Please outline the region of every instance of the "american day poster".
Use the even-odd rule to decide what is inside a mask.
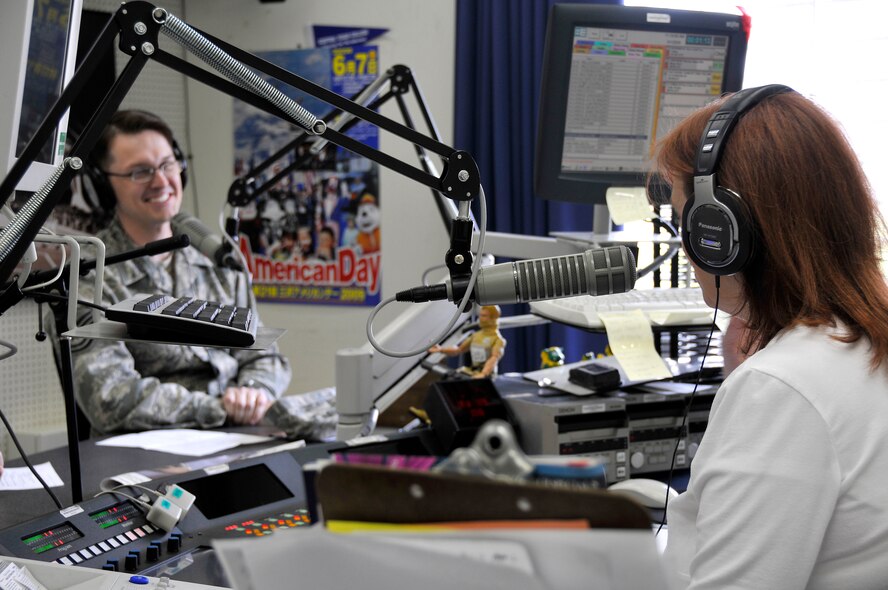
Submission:
[[[360,306],[375,306],[380,300],[380,207],[378,186],[379,166],[367,159],[329,143],[318,149],[310,139],[297,145],[257,177],[257,188],[298,160],[300,165],[239,210],[241,246],[252,274],[257,300],[268,302]],[[355,46],[255,53],[260,57],[306,79],[346,97],[354,96],[379,75],[377,46]],[[290,143],[302,132],[300,128],[236,99],[234,105],[235,176],[240,178]],[[334,107],[273,79],[267,80],[318,118],[328,118]],[[373,148],[378,148],[378,128],[362,121],[347,130],[347,135]]]

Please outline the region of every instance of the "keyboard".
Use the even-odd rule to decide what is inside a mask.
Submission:
[[[175,297],[163,294],[139,294],[111,306],[104,313],[108,320],[125,323],[129,334],[133,337],[177,343],[232,347],[249,347],[255,343],[258,321],[251,309],[202,300],[192,297]]]
[[[642,310],[647,316],[653,326],[690,326],[711,324],[714,317],[714,310],[706,305],[700,288],[658,288],[634,290],[625,293],[597,296],[587,295],[534,302],[530,303],[531,312],[551,320],[568,325],[589,329],[601,329],[605,328],[598,312]]]

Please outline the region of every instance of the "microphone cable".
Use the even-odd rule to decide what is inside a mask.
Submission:
[[[662,517],[656,532],[654,536],[658,536],[666,522],[671,486],[674,474],[676,457],[689,414],[692,403],[696,395],[701,380],[706,358],[710,347],[711,340],[715,330],[720,294],[720,276],[716,275],[715,277],[716,298],[713,315],[713,318],[694,386],[685,408],[680,426],[678,436],[673,451],[666,483],[667,488]]]
[[[674,257],[678,252],[680,248],[680,243],[669,244],[666,252],[658,256],[646,267],[637,271],[637,275],[636,280],[641,278],[649,274]],[[672,224],[663,218],[657,218],[651,221],[658,223],[674,238],[678,237],[678,232]]]
[[[464,295],[458,306],[457,310],[445,328],[427,344],[423,347],[410,351],[394,351],[386,349],[375,337],[373,333],[373,322],[382,308],[397,300],[394,296],[382,301],[371,311],[366,324],[366,333],[369,341],[373,348],[384,355],[396,358],[405,358],[426,353],[428,349],[432,344],[442,341],[449,335],[471,301],[473,290],[479,274],[486,235],[487,212],[486,207],[486,199],[483,187],[479,186],[479,237],[477,250],[474,256],[471,275]]]

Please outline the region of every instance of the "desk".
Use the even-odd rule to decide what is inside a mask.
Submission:
[[[198,500],[186,516],[169,532],[152,527],[125,496],[105,495],[93,498],[104,478],[128,472],[150,470],[216,456],[235,456],[277,446],[281,440],[238,448],[200,458],[128,448],[98,446],[96,440],[81,442],[84,500],[71,507],[71,491],[66,487],[53,489],[66,508],[61,515],[44,490],[0,492],[0,547],[10,556],[65,563],[66,559],[85,567],[100,568],[116,560],[122,571],[127,551],[139,555],[131,567],[126,559],[126,571],[157,577],[168,576],[174,580],[228,586],[210,543],[215,539],[269,534],[279,525],[302,526],[313,520],[314,496],[311,484],[304,480],[301,466],[343,449],[359,452],[410,454],[438,454],[433,432],[424,429],[413,433],[395,433],[359,446],[336,442],[315,444],[258,457],[232,460],[229,469],[221,469],[222,465],[159,477],[144,485],[153,489],[162,489],[161,484],[178,483],[198,496]],[[64,448],[33,455],[33,463],[50,461],[68,486],[68,452]],[[28,540],[49,530],[64,542],[52,547],[33,546]],[[150,557],[149,544],[158,544],[163,546]],[[236,431],[262,434],[261,429],[251,428]],[[204,485],[204,492],[194,490],[196,485]],[[21,465],[20,459],[9,464]],[[253,492],[245,491],[255,484]]]

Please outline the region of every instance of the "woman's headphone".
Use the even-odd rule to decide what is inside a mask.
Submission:
[[[693,193],[686,203],[682,216],[682,240],[686,254],[700,269],[709,274],[719,276],[730,275],[742,271],[751,259],[756,247],[755,240],[754,222],[745,203],[737,192],[718,185],[716,171],[730,133],[741,116],[763,100],[774,95],[794,91],[787,86],[775,84],[742,90],[731,96],[706,124],[695,159],[695,174],[693,180]]]

